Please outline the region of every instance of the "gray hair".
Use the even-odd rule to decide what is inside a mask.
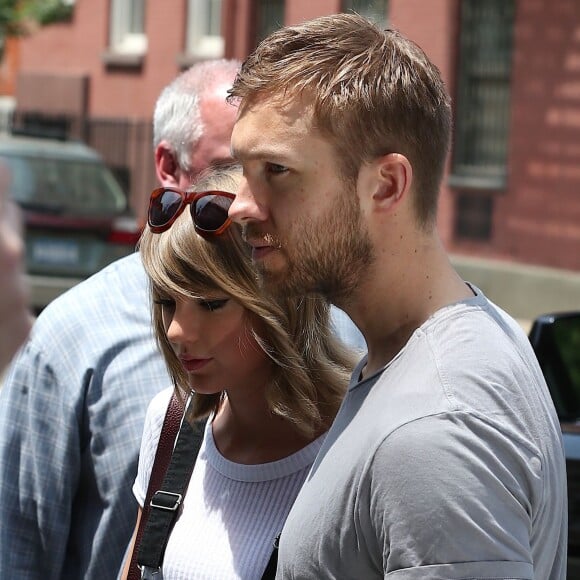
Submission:
[[[166,141],[172,149],[179,167],[185,171],[190,171],[191,155],[202,136],[204,130],[200,109],[200,101],[211,94],[215,86],[225,81],[232,82],[241,64],[238,60],[219,59],[210,60],[195,64],[181,74],[164,88],[157,100],[154,111],[153,120],[153,148],[157,147],[161,141]]]

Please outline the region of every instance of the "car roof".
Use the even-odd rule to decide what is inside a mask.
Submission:
[[[95,150],[79,142],[73,141],[66,141],[48,138],[44,138],[15,135],[5,133],[0,135],[0,154],[15,154],[32,157],[40,156],[45,157],[68,159],[84,161],[101,162],[102,158]]]

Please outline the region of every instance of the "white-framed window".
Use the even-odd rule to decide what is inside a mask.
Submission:
[[[147,39],[144,26],[145,22],[145,0],[111,0],[111,28],[110,49],[115,53],[131,55],[141,55],[145,53],[147,49]]]
[[[488,243],[494,239],[494,216],[497,211],[497,194],[505,189],[508,175],[509,132],[511,101],[510,95],[512,76],[513,38],[516,4],[515,0],[462,0],[460,8],[459,61],[457,75],[457,92],[455,96],[455,115],[452,166],[448,184],[457,189],[455,197],[454,236],[458,240]]]
[[[459,47],[459,62],[457,84],[455,129],[452,168],[452,182],[458,178],[484,179],[491,188],[504,187],[507,176],[507,161],[509,141],[510,95],[513,45],[513,34],[516,4],[514,0],[464,0],[461,4]]]
[[[197,58],[221,58],[224,54],[224,39],[222,35],[221,25],[222,19],[222,0],[188,0],[187,6],[186,53]]]

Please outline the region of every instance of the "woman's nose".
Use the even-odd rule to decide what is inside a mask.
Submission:
[[[200,324],[193,312],[189,312],[185,305],[179,305],[176,309],[167,329],[167,337],[170,342],[178,345],[190,342],[194,342],[198,340],[201,334]]]

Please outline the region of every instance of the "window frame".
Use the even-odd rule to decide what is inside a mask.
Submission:
[[[509,147],[509,128],[511,108],[511,85],[513,53],[513,37],[515,17],[515,0],[494,0],[484,3],[471,0],[464,0],[461,4],[458,52],[457,83],[455,102],[454,145],[448,182],[451,187],[503,190],[507,183]],[[493,1],[500,10],[506,10],[502,29],[494,28],[495,38],[487,34],[484,21],[481,16],[493,6]],[[499,60],[500,50],[504,50],[503,60]],[[501,16],[495,16],[495,22],[501,22]],[[487,26],[493,21],[491,16]]]
[[[187,0],[186,9],[186,27],[184,53],[186,59],[199,60],[217,58],[223,58],[225,53],[225,40],[222,28],[223,24],[222,16],[224,5],[223,0]],[[214,34],[212,29],[217,23],[218,34]],[[210,18],[212,22],[207,25]]]
[[[147,51],[148,45],[147,37],[145,32],[146,4],[145,0],[111,0],[110,4],[109,27],[109,47],[102,57],[106,65],[129,66],[140,66]],[[139,30],[135,30],[136,23]]]

